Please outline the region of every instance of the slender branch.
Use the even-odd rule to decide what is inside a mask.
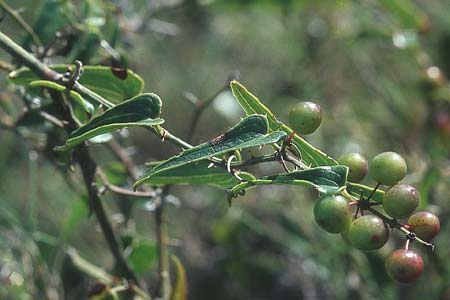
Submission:
[[[193,115],[190,123],[188,127],[187,141],[192,142],[193,135],[196,129],[201,116],[203,112],[214,100],[221,93],[229,87],[228,82],[227,80],[227,83],[222,86],[221,88],[208,98],[204,101],[200,101],[195,95],[191,94],[185,94],[185,96],[189,101],[195,105],[195,111]]]
[[[39,38],[36,34],[32,28],[21,16],[21,15],[8,5],[6,4],[4,0],[0,0],[0,5],[4,10],[6,12],[11,15],[16,22],[29,34],[34,44],[39,48],[43,47],[43,45]]]
[[[0,30],[0,47],[6,51],[16,59],[21,62],[41,78],[52,81],[57,81],[61,79],[62,75],[56,72],[40,61],[38,59],[28,52],[2,32]]]
[[[87,189],[90,206],[95,215],[98,220],[104,236],[113,255],[118,267],[126,278],[132,280],[137,283],[137,278],[131,269],[123,256],[121,247],[115,236],[110,222],[109,221],[102,203],[98,195],[97,187],[93,184],[97,166],[95,162],[91,157],[86,148],[82,145],[75,149],[75,153],[81,168],[85,185]]]
[[[159,274],[160,278],[159,293],[162,297],[163,300],[169,300],[171,293],[170,269],[169,260],[168,245],[169,241],[168,234],[167,222],[165,208],[165,198],[169,190],[169,186],[164,186],[163,191],[160,196],[160,202],[155,211],[155,217],[156,231],[158,250],[159,260]]]
[[[139,177],[139,171],[137,167],[132,160],[125,149],[123,148],[115,138],[112,139],[112,140],[108,142],[108,146],[114,154],[125,166],[127,170],[127,171],[134,181],[135,180]]]
[[[109,182],[105,174],[101,169],[102,168],[97,168],[97,173],[102,181],[104,188],[109,190],[117,194],[130,197],[151,198],[155,197],[158,194],[155,192],[148,192],[134,191],[117,186],[110,183]]]

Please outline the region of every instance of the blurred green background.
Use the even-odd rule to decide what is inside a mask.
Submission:
[[[178,136],[186,138],[195,107],[184,96],[189,92],[203,101],[218,92],[234,75],[276,113],[280,120],[286,121],[290,106],[301,100],[315,101],[323,107],[324,119],[320,129],[306,139],[333,157],[356,150],[370,159],[379,152],[392,150],[401,153],[407,160],[409,172],[404,181],[417,187],[421,195],[420,208],[434,211],[441,219],[441,234],[435,239],[436,252],[432,253],[420,245],[412,245],[425,259],[425,272],[416,283],[406,286],[395,285],[384,272],[384,257],[403,243],[402,236],[394,231],[389,243],[379,251],[363,253],[350,247],[338,236],[325,233],[313,222],[312,209],[318,194],[312,189],[282,186],[266,186],[254,189],[235,200],[229,209],[224,191],[213,187],[197,186],[172,186],[168,211],[171,251],[181,259],[187,271],[189,299],[450,299],[450,238],[448,234],[450,210],[450,100],[447,78],[450,74],[450,3],[445,0],[428,1],[390,0],[379,1],[243,0],[184,0],[136,1],[126,0],[32,1],[7,1],[30,23],[45,45],[51,45],[57,31],[67,34],[69,43],[47,58],[48,63],[70,63],[77,58],[88,64],[113,64],[129,67],[144,78],[146,92],[155,92],[162,98],[165,127]],[[93,282],[70,265],[65,254],[73,246],[82,257],[108,270],[113,269],[113,261],[94,218],[89,217],[79,171],[71,172],[49,161],[45,125],[18,129],[29,139],[20,138],[14,132],[0,129],[0,299],[82,299]],[[141,274],[151,288],[156,286],[157,257],[152,204],[136,199],[121,199],[108,192],[103,199],[114,227],[128,246],[125,253],[137,272]],[[219,94],[202,115],[193,137],[193,144],[215,137],[239,120],[243,113],[228,90]],[[170,143],[163,143],[143,129],[131,129],[118,135],[134,159],[141,164],[148,161],[165,159],[179,151]],[[7,73],[1,71],[0,105],[13,115],[19,115],[22,109],[19,94],[6,80]],[[122,183],[123,172],[103,145],[91,146],[96,159]],[[30,39],[13,19],[5,12],[0,29],[33,50]],[[256,173],[271,174],[278,169],[266,164],[253,168]],[[0,50],[0,59],[10,61],[9,55]],[[61,144],[64,137],[56,136],[52,143]],[[370,177],[363,182],[374,186]]]

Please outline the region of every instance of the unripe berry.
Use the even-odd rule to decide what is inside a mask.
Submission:
[[[291,109],[289,116],[289,121],[290,125],[295,132],[301,134],[307,135],[312,133],[320,126],[322,118],[322,113],[321,108],[318,104],[310,102],[300,102]]]
[[[386,193],[383,200],[383,208],[387,214],[394,218],[403,218],[407,216],[413,212],[417,207],[419,203],[419,195],[416,189],[412,186],[405,184],[399,184],[390,188]]]
[[[314,207],[314,216],[317,223],[321,228],[330,233],[336,234],[348,230],[349,227],[352,220],[352,213],[351,208],[348,204],[347,200],[342,196],[336,195],[334,196],[325,196],[317,201]]]
[[[352,182],[360,182],[364,178],[367,173],[368,169],[368,163],[366,159],[362,155],[358,153],[346,153],[339,157],[338,162],[342,165],[349,167],[348,180]]]
[[[375,156],[371,161],[369,166],[369,170],[372,177],[378,182],[385,185],[390,186],[395,185],[399,181],[404,178],[407,171],[407,166],[405,161],[402,156],[394,152],[384,152]]]
[[[388,275],[395,281],[399,283],[410,283],[416,280],[422,273],[424,268],[424,264],[421,256],[412,250],[398,249],[391,253],[387,258],[385,262],[386,270]]]
[[[412,215],[408,220],[407,224],[413,227],[413,230],[417,236],[421,239],[425,241],[429,241],[433,239],[439,232],[440,228],[440,222],[438,217],[430,212],[422,211],[423,212],[418,212]]]
[[[365,215],[353,220],[348,231],[346,235],[351,245],[356,248],[362,250],[375,250],[380,248],[384,246],[388,240],[390,233],[389,229],[383,221],[383,220],[376,216],[370,215]]]

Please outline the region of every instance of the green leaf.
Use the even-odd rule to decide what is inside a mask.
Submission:
[[[141,274],[148,270],[156,261],[158,256],[157,253],[157,247],[155,243],[150,241],[142,241],[133,243],[132,250],[127,258],[134,270],[137,274]]]
[[[372,193],[373,189],[374,188],[370,187],[364,185],[352,183],[348,183],[347,188],[347,190],[350,194],[358,199],[361,195],[362,194],[366,199]],[[380,190],[378,190],[371,196],[371,200],[375,202],[379,202],[381,203],[384,197],[384,191]]]
[[[120,75],[117,70],[108,67],[102,66],[83,66],[83,72],[81,78],[79,79],[79,83],[103,97],[111,101],[116,104],[133,97],[141,93],[144,85],[144,81],[141,77],[130,70],[120,70]],[[9,79],[14,83],[18,85],[28,86],[31,82],[41,79],[27,68],[21,68],[21,69],[14,71],[9,74]],[[51,65],[50,68],[60,73],[64,73],[69,68],[74,68],[74,65]]]
[[[182,264],[179,258],[173,255],[170,257],[175,265],[176,276],[175,283],[174,283],[170,300],[186,300],[187,298],[187,278],[185,269]]]
[[[227,188],[235,185],[239,183],[237,179],[228,173],[227,173],[225,169],[216,167],[208,168],[210,161],[198,161],[198,162],[183,165],[174,169],[164,170],[149,178],[145,183],[152,185],[181,184],[209,184],[220,187]],[[242,179],[250,180],[256,179],[255,177],[249,173],[243,172],[238,174]]]
[[[56,147],[55,150],[64,152],[68,151],[83,142],[96,136],[122,128],[130,126],[152,126],[162,124],[164,120],[156,117],[161,113],[161,99],[155,94],[149,93],[151,94],[142,94],[124,102],[106,111],[93,119],[83,126],[72,132],[64,146]]]
[[[318,167],[305,170],[302,170],[270,176],[265,176],[259,179],[241,183],[235,186],[231,190],[231,196],[236,195],[241,191],[258,185],[277,184],[284,184],[306,186],[311,186],[317,189],[319,192],[327,194],[334,194],[345,189],[347,181],[348,168],[344,166],[326,166],[322,167]]]
[[[243,85],[236,81],[232,81],[230,84],[233,94],[247,115],[254,114],[263,114],[267,116],[269,127],[271,131],[281,130],[290,135],[293,131],[288,126],[277,120],[273,113],[255,96],[246,89]],[[310,144],[298,135],[294,135],[292,142],[301,152],[303,162],[312,166],[312,167],[325,166],[331,166],[338,165],[336,161],[325,153],[317,149]],[[351,195],[358,197],[361,192],[362,191],[365,196],[369,196],[371,189],[373,188],[357,184],[348,184],[347,189]],[[381,201],[382,199],[383,192],[377,191],[374,196],[376,201]]]
[[[281,130],[285,132],[289,135],[292,133],[292,129],[277,120],[273,113],[255,96],[246,89],[243,85],[236,81],[232,81],[230,85],[234,96],[243,109],[246,115],[257,114],[263,114],[267,116],[270,131],[274,131]],[[337,165],[336,161],[323,152],[314,147],[298,135],[294,135],[292,142],[298,147],[301,153],[303,162],[312,166],[312,167],[332,165]]]
[[[176,168],[194,162],[208,159],[214,156],[221,155],[231,151],[268,144],[275,143],[286,137],[284,132],[277,131],[267,134],[268,128],[267,118],[262,115],[251,115],[241,121],[227,132],[210,141],[184,151],[179,155],[171,158],[156,166],[147,172],[134,183],[134,188],[143,183],[153,176],[163,171]]]
[[[67,92],[74,101],[81,106],[84,110],[90,114],[94,113],[94,107],[91,103],[87,101],[77,92],[72,90],[68,90],[63,86],[51,81],[41,80],[37,80],[30,83],[29,86],[33,88],[38,87],[44,87],[53,89],[62,92]]]

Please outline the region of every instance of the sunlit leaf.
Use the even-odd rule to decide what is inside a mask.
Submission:
[[[243,85],[236,81],[232,81],[230,85],[234,96],[243,109],[246,115],[257,114],[262,114],[266,115],[268,120],[270,131],[282,130],[288,134],[292,134],[292,130],[277,119],[271,111],[255,96],[246,89]],[[309,164],[313,167],[318,166],[335,165],[338,163],[323,152],[315,148],[298,135],[294,135],[292,142],[298,147],[301,152],[303,163]]]
[[[130,70],[125,70],[126,75],[118,76],[114,73],[112,68],[103,66],[83,66],[83,72],[79,82],[89,89],[116,104],[133,97],[141,93],[144,85],[144,83],[141,77]],[[41,80],[36,74],[27,68],[21,68],[21,69],[14,71],[9,74],[9,79],[14,83],[18,85],[28,86],[31,82]],[[57,72],[64,73],[69,68],[73,69],[75,67],[71,65],[50,65],[49,67]]]
[[[106,111],[100,115],[94,118],[86,124],[71,133],[64,146],[56,147],[55,150],[60,151],[67,151],[73,148],[79,144],[98,135],[114,131],[115,130],[131,126],[152,126],[164,123],[162,118],[157,118],[161,110],[161,100],[156,94],[143,94],[124,102]]]
[[[145,173],[142,177],[138,179],[134,185],[135,187],[143,183],[153,176],[163,171],[176,168],[181,166],[187,164],[202,160],[208,159],[214,156],[221,155],[231,151],[268,144],[275,143],[286,137],[285,132],[277,131],[268,134],[268,127],[267,118],[262,115],[251,115],[244,119],[228,131],[212,140],[182,152],[182,153],[167,160]]]
[[[208,168],[210,161],[199,161],[194,163],[183,165],[177,168],[165,170],[160,172],[146,180],[147,184],[155,185],[176,184],[208,184],[225,188],[233,186],[239,183],[237,179],[231,175],[223,168],[216,167]],[[240,172],[239,177],[248,180],[256,179],[250,173]]]
[[[271,176],[267,176],[254,180],[241,183],[231,189],[231,195],[235,195],[244,190],[258,185],[279,184],[284,184],[306,186],[311,186],[317,189],[319,192],[327,194],[334,194],[344,189],[347,182],[347,178],[348,168],[344,166],[325,166],[321,167],[318,167],[305,170],[294,171],[290,173],[284,173]]]

